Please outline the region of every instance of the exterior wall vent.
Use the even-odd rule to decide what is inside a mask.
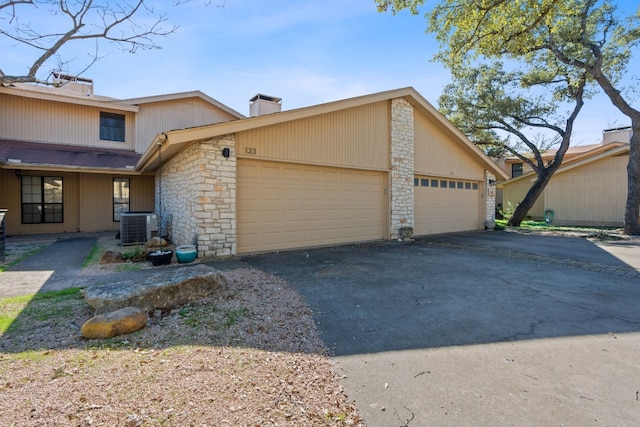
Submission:
[[[154,231],[157,235],[158,227],[158,222],[156,214],[148,212],[130,212],[128,213],[122,213],[120,223],[120,232],[121,244],[122,246],[139,244],[144,244],[153,237]]]
[[[280,112],[282,107],[281,102],[282,102],[281,98],[275,97],[270,96],[262,94],[258,94],[250,99],[250,115],[251,117],[274,113]]]

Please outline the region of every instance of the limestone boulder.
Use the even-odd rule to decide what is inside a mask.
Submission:
[[[201,264],[199,265],[164,269],[158,272],[147,270],[140,271],[124,280],[105,283],[98,283],[87,287],[81,291],[87,303],[95,309],[96,314],[106,313],[126,307],[138,307],[147,312],[160,308],[179,306],[203,298],[215,295],[227,289],[226,279],[219,270]]]
[[[159,250],[163,250],[169,247],[169,243],[165,239],[158,237],[154,237],[145,243],[144,247],[144,251],[145,255],[155,252]]]
[[[104,339],[134,332],[144,327],[147,321],[147,313],[141,309],[136,307],[127,307],[111,312],[97,315],[87,321],[82,325],[81,330],[83,337],[90,339]]]
[[[124,261],[122,253],[117,251],[106,251],[102,256],[99,262],[100,264],[104,264],[119,263]]]

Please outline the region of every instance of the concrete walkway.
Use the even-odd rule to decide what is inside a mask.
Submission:
[[[32,293],[59,290],[76,286],[77,276],[85,259],[98,239],[93,237],[75,237],[59,239],[50,244],[36,254],[29,257],[0,274],[0,296],[14,296]]]
[[[82,265],[95,244],[102,235],[98,233],[79,233],[71,235],[67,234],[12,237],[8,245],[23,245],[46,244],[45,248],[38,252],[27,257],[22,261],[0,274],[0,297],[6,297],[60,290],[75,287],[84,287],[97,283],[108,283],[114,281],[137,280],[148,275],[150,270],[145,269],[130,271],[103,273],[96,275],[89,275],[81,274]]]

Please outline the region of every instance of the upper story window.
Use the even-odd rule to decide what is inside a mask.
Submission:
[[[523,173],[523,163],[513,163],[512,166],[512,177],[514,177],[521,176]]]
[[[100,140],[125,142],[125,115],[105,112],[100,112]]]

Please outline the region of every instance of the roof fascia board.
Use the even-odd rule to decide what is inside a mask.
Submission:
[[[562,164],[558,170],[553,175],[557,175],[599,160],[617,155],[629,150],[629,144],[615,142],[604,146],[608,149],[603,151],[601,149],[594,153],[593,150],[582,155],[571,159],[567,162]],[[516,182],[529,177],[531,181],[535,181],[535,172],[531,171],[523,175],[508,180],[499,186],[502,186]]]
[[[624,146],[619,146],[611,149],[586,158],[576,159],[572,159],[572,161],[565,165],[561,165],[556,174],[560,174],[571,170],[588,164],[608,157],[612,157],[618,154],[621,154],[629,150],[629,145],[625,144]]]
[[[482,160],[486,167],[499,178],[508,179],[508,174],[477,147],[412,87],[406,87],[323,104],[238,120],[178,130],[169,131],[157,136],[139,161],[136,168],[146,168],[157,154],[157,145],[163,145],[167,143],[172,146],[179,145],[189,142],[240,132],[260,127],[274,125],[286,122],[334,112],[369,104],[400,98],[404,98],[411,104],[435,119],[448,133],[454,137],[467,152]]]
[[[167,137],[174,143],[178,143],[209,138],[248,130],[260,127],[278,124],[286,122],[310,117],[377,102],[404,96],[406,89],[399,89],[399,90],[384,92],[343,100],[292,110],[252,117],[237,121],[226,122],[166,132]],[[396,97],[389,95],[397,93]]]
[[[79,172],[103,174],[132,175],[138,176],[139,175],[143,175],[143,173],[134,169],[110,168],[95,168],[79,166],[70,166],[60,165],[24,163],[12,163],[0,162],[1,168],[8,170],[20,170],[24,171],[29,170],[45,171],[50,172]]]
[[[138,112],[138,106],[132,105],[122,104],[116,101],[101,101],[89,98],[90,97],[85,98],[70,96],[66,96],[62,94],[55,94],[4,87],[0,86],[0,93],[27,98],[44,100],[49,101],[80,105],[131,112]]]
[[[336,101],[318,105],[247,118],[239,120],[165,132],[156,136],[136,165],[136,169],[146,170],[157,156],[157,146],[168,144],[172,146],[181,145],[186,143],[244,131],[260,127],[274,125],[286,122],[329,113],[345,109],[405,96],[413,89],[405,88]]]

